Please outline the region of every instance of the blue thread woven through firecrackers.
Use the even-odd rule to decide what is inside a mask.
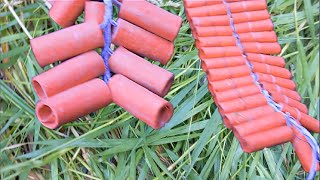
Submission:
[[[281,111],[282,107],[274,101],[267,91],[265,91],[259,83],[256,74],[252,71],[251,75],[252,75],[256,83],[260,89],[262,93],[266,98],[268,102],[269,105],[273,107],[276,112],[279,112],[283,114],[286,118],[287,124],[289,127],[294,127],[302,133],[307,140],[307,142],[310,146],[312,150],[312,154],[313,158],[311,167],[308,175],[307,180],[313,180],[316,174],[316,164],[320,161],[319,152],[319,146],[316,140],[315,139],[308,130],[307,130],[288,113],[286,113],[286,114]],[[236,38],[237,42],[237,46],[242,50],[243,54],[243,55],[246,59],[246,64],[250,67],[251,71],[253,68],[252,64],[248,61],[247,57],[245,54],[244,49],[241,43],[240,38],[236,31],[233,20],[231,11],[230,10],[228,2],[225,1],[227,0],[223,0],[223,3],[226,5],[227,9],[227,13],[230,18],[230,25],[233,30],[233,36]]]
[[[107,83],[111,78],[111,72],[109,66],[109,59],[113,52],[112,51],[110,47],[111,46],[112,36],[112,26],[116,26],[116,22],[113,21],[113,3],[115,3],[119,8],[121,5],[121,3],[119,1],[115,0],[104,0],[105,5],[105,9],[104,20],[102,24],[100,26],[101,29],[103,29],[104,42],[104,46],[102,50],[101,55],[103,59],[105,66],[106,70],[103,76],[103,80]]]

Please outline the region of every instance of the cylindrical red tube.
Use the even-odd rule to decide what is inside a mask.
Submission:
[[[237,138],[237,139],[241,139],[246,136],[249,135],[261,132],[268,130],[271,130],[277,127],[284,126],[286,125],[286,120],[285,116],[281,113],[277,112],[273,112],[275,113],[269,114],[267,115],[254,120],[250,121],[237,125],[232,128],[233,132]]]
[[[109,64],[111,71],[117,74],[121,74],[151,91],[160,96],[163,97],[168,93],[174,80],[174,74],[153,64],[138,56],[122,47],[118,47],[112,55],[109,60]]]
[[[294,136],[292,140],[291,141],[292,144],[303,169],[307,172],[309,172],[311,168],[312,164],[313,156],[312,150],[306,139],[302,133],[300,132],[295,128],[293,128]],[[316,171],[320,171],[320,162],[318,161],[316,161]]]
[[[272,66],[267,64],[256,62],[251,62],[253,68],[253,72],[257,72],[266,74],[270,74],[270,75],[278,77],[287,79],[291,79],[292,76],[290,71],[288,69],[276,66]]]
[[[275,32],[273,31],[269,31],[265,32],[256,32],[240,33],[239,35],[241,42],[262,42],[260,43],[269,42],[277,42],[277,36]]]
[[[98,77],[104,74],[105,70],[105,66],[102,58],[97,52],[93,51],[88,52],[80,55],[70,59],[55,67],[33,78],[32,81],[33,86],[39,98],[42,99],[49,97],[75,86],[83,83],[87,81]]]
[[[242,52],[240,48],[236,46],[231,46],[229,47],[205,47],[199,48],[199,55],[201,59],[210,58],[228,57],[235,56],[241,56],[242,54]]]
[[[267,100],[265,96],[264,95],[260,93],[260,94],[253,95],[240,98],[229,101],[224,102],[220,102],[219,105],[224,112],[227,113],[235,112],[244,110],[248,109],[253,108],[267,104]]]
[[[184,0],[184,3],[185,7],[190,8],[205,6],[210,5],[217,4],[221,4],[222,2],[222,0],[196,0],[198,1],[192,0]]]
[[[94,22],[99,24],[103,22],[104,18],[105,8],[105,4],[101,2],[90,1],[86,1],[88,2],[85,2],[85,11],[84,18],[85,22]]]
[[[285,88],[283,88],[277,85],[268,83],[266,82],[260,82],[258,83],[262,84],[263,88],[269,92],[275,92],[286,95],[286,96],[291,98],[297,101],[301,101],[301,96],[295,91]]]
[[[237,41],[235,37],[231,36],[214,36],[210,37],[198,37],[196,40],[196,44],[197,48],[206,47],[217,47],[232,46],[236,46]]]
[[[243,66],[228,67],[226,68],[210,69],[207,74],[208,78],[210,82],[212,81],[216,81],[228,79],[232,78],[241,77],[248,75],[250,75],[251,71],[251,69],[246,65],[241,65]]]
[[[104,42],[103,38],[103,34],[99,27],[96,23],[83,23],[78,25],[77,25],[60,30],[40,37],[30,40],[31,47],[34,54],[39,65],[42,67],[58,61],[62,61],[75,56],[83,53],[103,46]]]
[[[259,89],[258,85],[252,84],[254,85],[250,85],[237,88],[225,91],[220,92],[216,92],[216,97],[215,97],[219,102],[223,102],[228,101],[234,99],[242,98],[248,96],[254,95],[260,93],[260,87]]]
[[[230,57],[214,58],[202,59],[201,66],[202,64],[202,69],[207,72],[209,69],[216,68],[224,68],[238,66],[245,65],[246,63],[246,59],[242,56],[238,56],[234,57]]]
[[[224,2],[221,0],[185,0],[184,1],[183,0],[185,7],[190,8],[205,6],[217,4],[221,4]],[[226,2],[231,3],[235,2],[239,2],[243,0],[226,0]],[[253,1],[257,2],[264,1],[266,0],[247,0],[249,1]]]
[[[51,129],[54,129],[64,124],[72,121],[78,118],[88,114],[108,105],[112,101],[110,92],[108,87],[105,82],[99,79],[94,79],[69,89],[53,96],[49,98],[39,101],[36,107],[36,114],[40,122],[45,126]]]
[[[254,120],[264,116],[267,116],[275,112],[273,108],[269,105],[265,105],[259,107],[248,109],[241,111],[237,112],[227,113],[225,115],[224,122],[226,126],[226,127],[230,128],[236,125],[251,121],[255,121]]]
[[[285,62],[284,58],[278,56],[274,56],[259,54],[250,53],[246,53],[246,55],[249,61],[260,62],[260,63],[264,63],[275,66],[283,67],[285,66]]]
[[[279,93],[273,92],[271,92],[270,95],[271,95],[273,100],[278,103],[283,103],[288,105],[294,108],[296,108],[303,113],[308,114],[308,109],[306,105],[301,103],[301,102],[294,100],[286,96]]]
[[[171,58],[173,54],[174,50],[174,44],[160,37],[145,30],[126,21],[119,18],[117,22],[117,27],[114,31],[112,37],[112,42],[118,46],[122,46],[131,51],[142,56],[144,56],[153,60],[158,61],[162,64],[166,65]]]
[[[259,0],[261,1],[254,0],[256,1],[243,1],[239,2],[229,3],[230,10],[232,13],[247,12],[254,11],[263,10],[267,9],[267,4],[265,0]]]
[[[64,28],[73,25],[76,20],[81,14],[83,11],[85,5],[85,1],[87,0],[67,0],[69,1],[63,0],[55,0],[53,5],[49,12],[49,16],[58,24]]]
[[[285,143],[291,140],[293,136],[293,132],[291,128],[287,126],[282,126],[280,127],[261,132],[253,134],[243,137],[243,139],[240,143],[243,150],[248,153],[254,152],[260,150],[264,148],[270,147],[281,144]]]
[[[195,27],[198,26],[226,26],[230,25],[230,17],[227,15],[219,15],[221,16],[216,16],[198,17],[192,17],[190,18],[191,22]]]
[[[227,14],[227,9],[225,5],[221,3],[221,4],[212,5],[208,5],[200,7],[188,8],[186,10],[187,15],[191,17],[195,17],[212,16],[223,15]],[[242,12],[251,11],[263,10],[267,8],[267,4],[266,3],[262,1],[258,2],[242,1],[243,2],[238,2],[230,3],[229,6],[231,12],[234,13]]]
[[[272,19],[264,19],[266,20],[261,20],[257,21],[247,22],[235,24],[235,28],[237,33],[255,32],[269,31],[273,31],[274,28],[273,23],[271,20]]]
[[[193,31],[196,36],[195,38],[197,39],[199,37],[219,36],[232,36],[233,32],[232,28],[229,26],[212,26],[206,27],[196,26]]]
[[[245,76],[241,77],[233,78],[217,81],[209,81],[209,85],[211,86],[213,91],[223,91],[231,89],[248,85],[253,84],[254,84],[254,80],[252,76]]]
[[[295,90],[296,88],[295,82],[293,80],[276,77],[268,74],[266,74],[255,72],[255,73],[257,76],[259,82],[266,82],[277,85],[281,87],[286,88],[291,90]]]
[[[154,129],[158,129],[162,127],[169,121],[173,114],[173,106],[167,101],[146,89],[125,77],[121,75],[117,74],[112,77],[108,84],[110,88],[114,102],[126,110],[134,116],[143,121]]]
[[[170,13],[146,1],[140,1],[123,1],[119,13],[119,17],[140,27],[148,31],[157,35],[170,41],[174,41],[179,31],[180,27],[182,23],[182,19],[178,16]]]
[[[248,42],[246,43],[242,43],[243,47],[244,47],[244,51],[247,53],[258,53],[271,55],[273,54],[277,54],[281,53],[281,46],[277,43],[262,43]]]
[[[203,6],[201,7],[187,8],[185,12],[186,12],[187,16],[192,17],[204,17],[209,16],[226,15],[227,13],[227,9],[225,5],[221,3],[222,4],[212,5]]]
[[[289,105],[281,103],[279,103],[282,107],[282,112],[287,113],[287,112],[293,117],[301,123],[304,127],[313,132],[320,133],[320,125],[319,120],[315,119],[312,117],[306,114],[301,112],[296,108],[290,107]]]
[[[240,13],[232,13],[233,22],[236,24],[239,23],[248,22],[257,21],[261,20],[270,19],[270,15],[267,10],[261,10],[259,11],[242,12]]]

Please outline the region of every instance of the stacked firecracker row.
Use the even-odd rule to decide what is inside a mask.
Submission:
[[[105,3],[83,0],[55,0],[49,13],[50,17],[64,29],[33,39],[30,43],[38,64],[43,67],[58,61],[65,61],[51,69],[33,78],[32,83],[34,88],[40,99],[36,107],[36,113],[40,122],[48,128],[55,128],[104,107],[113,102],[120,106],[155,129],[161,128],[169,121],[173,113],[173,106],[163,98],[168,93],[174,80],[174,74],[153,64],[142,58],[146,57],[159,62],[164,65],[168,63],[174,52],[174,41],[179,31],[182,22],[181,18],[143,0],[135,1],[125,0],[117,4],[119,9],[119,16],[112,30],[112,43],[118,47],[111,56],[108,64],[110,69],[114,74],[107,84],[98,77],[105,73],[106,67],[102,57],[94,50],[104,46],[104,35],[100,25],[104,20],[105,8]],[[74,25],[75,21],[85,10],[85,23]]]
[[[184,0],[185,9],[199,53],[203,70],[206,72],[210,91],[216,103],[223,118],[225,125],[232,130],[239,141],[244,151],[249,153],[273,146],[291,141],[304,169],[309,172],[312,164],[312,150],[305,138],[297,129],[287,126],[286,117],[281,113],[276,111],[268,102],[268,100],[261,90],[266,90],[272,98],[272,100],[282,106],[281,111],[285,113],[289,113],[306,128],[311,131],[319,133],[319,121],[309,116],[307,107],[299,101],[302,99],[296,91],[296,86],[291,78],[291,74],[285,67],[285,62],[282,57],[272,56],[281,52],[281,48],[277,41],[277,36],[273,28],[273,24],[267,9],[267,5],[265,0],[251,0],[247,1],[235,0],[202,0],[198,1],[190,0]],[[319,170],[319,162],[317,162],[317,170]],[[240,44],[236,39],[240,39]]]

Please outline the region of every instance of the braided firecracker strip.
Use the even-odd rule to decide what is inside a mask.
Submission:
[[[207,73],[208,87],[218,107],[226,126],[233,130],[244,151],[249,153],[265,148],[291,141],[303,168],[307,171],[315,169],[319,170],[319,162],[314,162],[314,159],[319,160],[312,153],[314,147],[308,144],[305,136],[295,127],[288,126],[288,116],[283,113],[288,113],[309,130],[319,133],[319,121],[307,115],[308,111],[307,107],[300,102],[301,98],[295,90],[296,86],[291,79],[292,75],[285,67],[285,62],[282,57],[272,56],[281,52],[281,48],[277,41],[265,0],[250,0],[246,1],[236,0],[184,0],[185,9],[199,53],[203,70]]]

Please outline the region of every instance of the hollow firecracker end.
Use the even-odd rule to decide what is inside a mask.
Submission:
[[[140,0],[138,1],[123,1],[119,13],[119,17],[136,25],[144,29],[161,37],[170,41],[174,41],[180,29],[182,23],[182,19],[178,16],[170,13],[144,0]]]
[[[149,58],[153,60],[158,61],[162,64],[167,64],[171,58],[174,52],[174,44],[171,42],[145,30],[120,18],[117,21],[117,27],[114,28],[112,37],[112,41],[115,45],[122,46],[131,51],[139,55]]]
[[[287,126],[283,126],[276,128],[265,131],[264,131],[246,136],[239,140],[242,148],[245,152],[250,153],[269,147],[270,147],[288,142],[293,138],[293,132],[291,128]]]
[[[293,129],[294,135],[292,140],[291,141],[292,144],[303,169],[307,172],[309,172],[311,168],[312,164],[313,156],[312,149],[308,143],[307,139],[304,136],[301,132],[294,127],[291,129]],[[320,171],[320,162],[318,161],[315,162],[316,167],[316,171]]]
[[[85,2],[85,9],[84,18],[85,22],[95,22],[101,24],[103,22],[104,18],[105,8],[105,4],[101,2],[90,1],[86,1],[88,2]]]
[[[44,99],[50,97],[63,91],[85,82],[92,79],[96,78],[104,74],[105,68],[103,60],[97,52],[93,51],[89,51],[89,52],[82,54],[70,59],[39,75],[34,77],[32,80],[32,84],[37,94],[40,99]]]
[[[83,11],[85,5],[85,1],[87,0],[55,0],[53,5],[49,12],[49,16],[58,24],[63,28],[71,26],[75,23],[76,19],[80,16]]]
[[[49,34],[38,37],[29,41],[33,52],[39,65],[42,67],[58,61],[62,61],[75,56],[83,53],[103,46],[104,43],[102,31],[96,23],[84,23],[77,25],[60,30]]]
[[[126,110],[134,116],[141,120],[153,128],[158,129],[162,127],[169,121],[173,114],[173,108],[172,104],[136,83],[130,80],[124,76],[119,74],[117,74],[112,77],[108,83],[112,94],[113,102],[117,104]]]
[[[112,72],[123,75],[142,86],[160,96],[163,97],[168,93],[174,80],[174,74],[153,64],[122,47],[118,47],[112,55],[109,60],[109,66]]]
[[[72,121],[78,118],[93,112],[97,110],[106,106],[112,102],[111,94],[109,89],[105,82],[99,79],[94,79],[69,89],[46,99],[44,99],[38,102],[36,108],[36,114],[40,122],[46,127],[53,129],[57,128],[62,125]]]

